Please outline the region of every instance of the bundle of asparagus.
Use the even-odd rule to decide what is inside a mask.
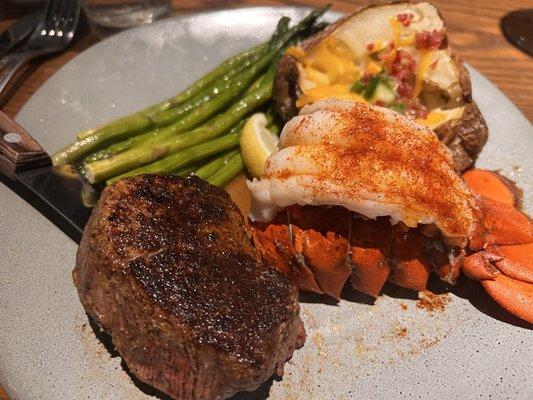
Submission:
[[[242,157],[238,150],[240,132],[250,114],[262,107],[266,107],[271,99],[276,60],[287,46],[299,37],[313,29],[318,18],[327,10],[328,6],[313,11],[292,28],[288,28],[289,18],[281,18],[270,41],[243,52],[225,61],[212,71],[175,96],[158,104],[95,129],[78,133],[76,141],[53,155],[52,160],[54,165],[72,164],[77,166],[90,183],[111,184],[124,177],[147,173],[187,175],[193,173],[215,185],[223,186],[244,169]]]

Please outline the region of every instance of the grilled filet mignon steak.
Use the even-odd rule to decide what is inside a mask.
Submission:
[[[275,373],[281,374],[284,362],[292,355],[293,350],[303,344],[304,334],[297,299],[297,290],[278,272],[263,265],[246,234],[241,214],[226,192],[194,177],[188,178],[143,175],[122,180],[105,189],[86,227],[78,252],[73,277],[82,303],[88,314],[111,335],[114,345],[132,372],[141,380],[177,399],[224,399],[239,391],[253,390]]]

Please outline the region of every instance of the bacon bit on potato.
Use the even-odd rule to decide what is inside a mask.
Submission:
[[[400,49],[396,54],[391,64],[390,70],[392,75],[398,82],[397,93],[400,98],[411,98],[414,86],[413,81],[415,75],[416,63],[412,55],[408,52]]]
[[[403,14],[399,14],[396,16],[396,20],[400,22],[404,27],[408,27],[414,18],[414,15],[410,13],[401,13]]]
[[[435,50],[439,49],[444,39],[444,36],[442,32],[435,30],[431,32],[427,31],[423,31],[415,35],[415,47],[420,50]]]

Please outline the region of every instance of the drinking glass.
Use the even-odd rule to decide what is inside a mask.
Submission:
[[[110,35],[122,30],[144,24],[150,23],[171,13],[171,0],[83,0],[83,8],[89,21],[91,28],[96,35],[102,38]]]

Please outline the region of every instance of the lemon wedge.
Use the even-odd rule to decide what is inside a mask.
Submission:
[[[267,119],[264,113],[257,113],[252,115],[245,125],[240,138],[240,146],[244,164],[252,176],[259,179],[263,173],[266,160],[277,148],[278,137],[273,133],[267,129]]]

